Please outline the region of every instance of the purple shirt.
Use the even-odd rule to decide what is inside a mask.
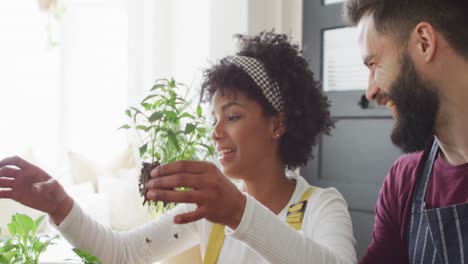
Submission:
[[[377,202],[374,229],[372,239],[365,255],[360,263],[364,264],[377,263],[381,264],[388,263],[409,263],[408,256],[407,229],[407,222],[409,218],[417,173],[423,165],[429,150],[423,152],[419,152],[403,155],[399,160],[395,162],[385,179]],[[441,158],[440,153],[435,162],[433,172],[427,189],[425,201],[427,208],[436,208],[463,203],[468,203],[468,163],[456,166],[453,166]]]

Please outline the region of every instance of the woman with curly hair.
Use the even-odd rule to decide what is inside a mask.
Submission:
[[[103,227],[89,218],[72,200],[55,181],[44,186],[41,205],[30,202],[26,204],[47,212],[62,234],[75,246],[89,251],[100,258],[105,263],[150,263],[179,253],[199,243],[205,263],[356,263],[356,257],[352,226],[346,203],[337,190],[333,188],[323,189],[311,186],[302,177],[286,169],[293,169],[306,164],[312,156],[312,149],[321,134],[329,132],[333,125],[328,108],[329,104],[297,46],[292,44],[286,35],[265,32],[255,36],[239,36],[240,50],[237,54],[224,58],[205,72],[202,94],[211,103],[214,122],[212,136],[223,168],[222,172],[210,162],[198,161],[179,161],[157,167],[151,174],[152,178],[148,183],[147,199],[182,203],[156,220],[141,227],[118,233]],[[44,181],[52,182],[50,177],[39,169],[19,159],[10,159],[0,162],[0,166],[13,165],[19,167],[22,174],[34,173],[44,175]],[[242,180],[237,188],[226,176]],[[182,192],[173,190],[181,186],[190,187],[192,191]],[[34,197],[24,192],[24,197]]]

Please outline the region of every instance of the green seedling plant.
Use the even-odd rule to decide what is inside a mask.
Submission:
[[[0,264],[12,264],[16,263],[27,264],[37,264],[39,260],[39,256],[46,251],[47,247],[52,244],[54,240],[58,239],[58,235],[53,237],[45,235],[38,236],[36,233],[37,229],[46,215],[42,216],[35,220],[26,215],[16,213],[18,214],[12,216],[11,222],[7,225],[11,238],[5,240],[0,243]]]
[[[186,85],[176,82],[173,78],[169,79],[160,79],[156,80],[149,93],[141,102],[138,107],[130,107],[124,111],[130,122],[121,126],[120,129],[133,129],[139,136],[141,143],[138,151],[143,162],[139,185],[140,192],[144,199],[143,205],[147,202],[145,195],[147,190],[144,185],[150,178],[150,173],[153,168],[161,164],[173,162],[179,160],[197,160],[204,159],[214,154],[214,148],[210,142],[209,135],[209,130],[206,125],[206,121],[200,104],[193,108],[190,100],[187,99],[188,89]],[[174,206],[161,202],[153,204],[150,200],[149,203],[155,205],[157,209],[163,211],[169,207]]]

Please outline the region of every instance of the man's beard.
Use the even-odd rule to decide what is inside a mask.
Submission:
[[[394,102],[397,112],[396,122],[392,131],[391,136],[392,142],[405,152],[412,152],[425,149],[428,143],[433,137],[435,133],[435,126],[437,115],[439,108],[439,98],[435,88],[430,84],[424,81],[417,72],[413,63],[407,53],[404,53],[402,57],[400,74],[390,88],[389,97]]]

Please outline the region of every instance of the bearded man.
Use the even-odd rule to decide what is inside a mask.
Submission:
[[[378,200],[372,240],[361,263],[468,263],[468,29],[468,0],[346,0],[344,14],[350,24],[358,27],[360,48],[363,60],[370,73],[366,95],[369,100],[376,100],[379,104],[388,106],[393,113],[395,123],[391,136],[392,142],[406,152],[393,166],[385,179]]]

